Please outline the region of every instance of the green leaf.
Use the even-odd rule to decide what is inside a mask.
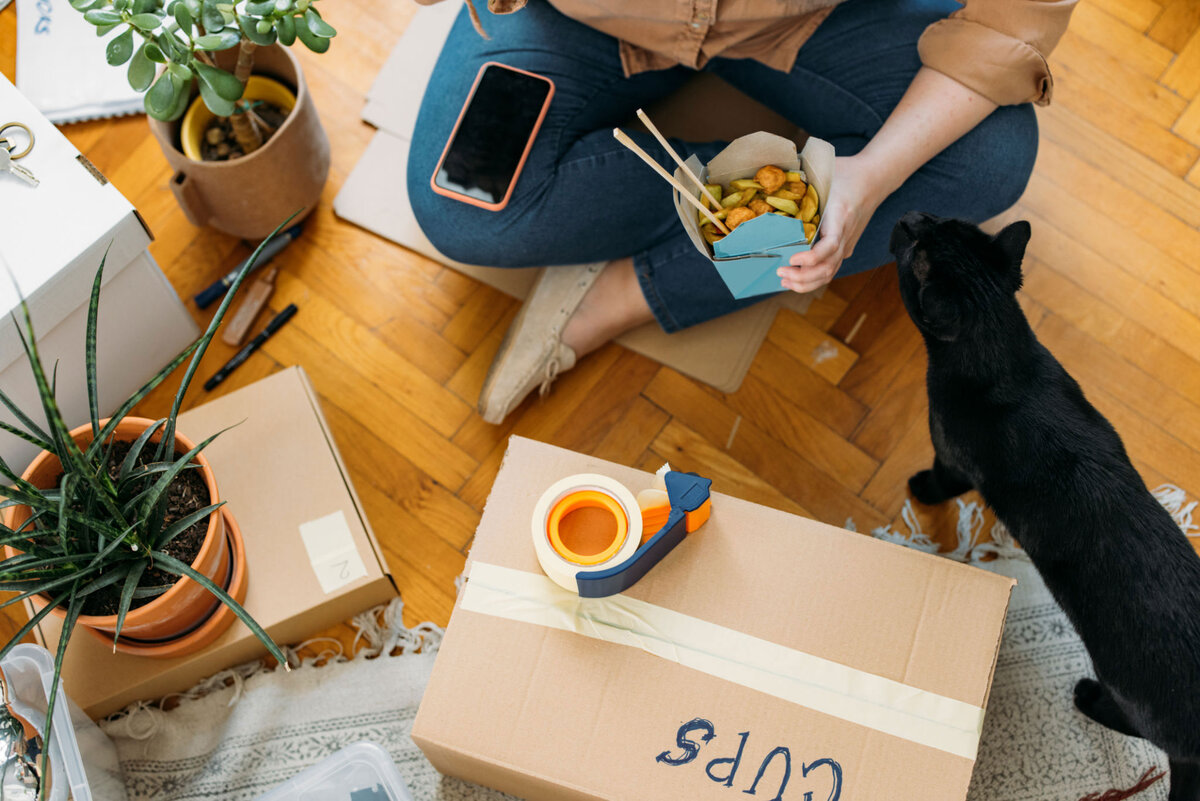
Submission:
[[[32,616],[29,621],[16,632],[0,650],[0,661],[18,644],[49,614],[71,595],[71,589],[51,598],[49,603]]]
[[[50,424],[56,446],[56,453],[64,469],[76,471],[91,487],[105,508],[122,529],[128,525],[114,501],[115,489],[104,472],[96,475],[71,436],[55,400],[53,389],[47,381],[37,348],[36,339],[28,304],[22,296],[18,298],[26,335],[22,340],[47,419]]]
[[[49,757],[54,734],[52,726],[53,716],[61,683],[61,668],[68,643],[82,608],[82,600],[74,594],[77,585],[72,590],[65,620],[63,624],[54,662],[55,667],[51,690],[49,694],[44,729],[44,748],[41,761],[41,776],[49,776]]]
[[[78,597],[83,597],[110,586],[119,582],[124,578],[133,565],[138,563],[145,564],[145,561],[122,564],[103,573],[98,577],[83,585],[77,592]]]
[[[202,520],[225,505],[226,501],[221,501],[196,511],[176,521],[172,525],[162,532],[153,547],[157,549],[163,548],[175,538],[196,523]]]
[[[201,49],[207,51],[218,51],[225,50],[238,45],[242,38],[236,31],[226,30],[218,34],[208,34],[198,37],[195,41],[196,45]]]
[[[111,245],[110,241],[95,276],[89,301],[85,333],[85,369],[90,419],[93,437],[99,434],[99,416],[97,378],[97,330],[100,295],[105,264]],[[123,34],[132,42],[132,29]]]
[[[131,410],[138,403],[143,399],[185,361],[201,345],[201,340],[197,339],[175,357],[122,404],[102,429],[99,437],[93,440],[86,454],[89,459],[94,459],[102,443],[110,437],[119,423]]]
[[[277,13],[284,13],[293,11],[296,5],[295,0],[275,0],[274,6]]]
[[[208,577],[200,573],[188,565],[162,552],[153,552],[153,557],[156,567],[169,573],[191,578],[211,593],[240,619],[281,665],[287,665],[287,661],[282,651],[262,628],[237,601]]]
[[[59,501],[57,533],[63,551],[67,550],[67,529],[69,521],[68,513],[69,507],[69,500],[73,495],[72,491],[78,479],[77,475],[69,473],[64,475],[61,481],[61,490]]]
[[[85,12],[84,19],[95,26],[119,24],[123,21],[121,15],[114,11],[103,9],[93,9]]]
[[[176,2],[173,7],[173,15],[181,30],[190,36],[194,22],[192,15],[186,4],[180,2]]]
[[[147,13],[158,8],[159,4],[158,0],[134,0],[132,10],[133,14]]]
[[[275,27],[280,42],[286,46],[291,46],[294,42],[296,38],[296,28],[293,16],[285,15],[276,20]]]
[[[193,377],[206,350],[222,321],[238,290],[247,276],[254,268],[264,247],[298,215],[303,211],[302,207],[277,226],[256,248],[229,287],[205,332],[195,344],[195,351],[181,381],[167,419],[167,425],[164,431],[163,442],[174,442],[175,421]]]
[[[201,15],[201,20],[207,33],[217,33],[222,31],[226,26],[225,19],[218,8],[215,0],[203,0]]]
[[[145,96],[145,102],[148,112],[157,119],[164,119],[171,109],[174,101],[174,81],[170,72],[164,71],[158,78]]]
[[[322,38],[330,38],[336,35],[336,30],[322,19],[317,12],[313,8],[309,8],[304,14],[304,18],[307,26],[313,35]]]
[[[245,10],[247,14],[257,16],[263,16],[271,14],[275,11],[275,4],[274,0],[253,0],[246,3]]]
[[[223,117],[227,117],[233,114],[236,110],[236,106],[235,102],[227,100],[221,97],[204,81],[199,81],[199,93],[205,104],[215,115]]]
[[[135,591],[142,576],[147,566],[147,561],[136,561],[132,566],[130,570],[126,575],[118,605],[118,610],[114,633],[114,646],[120,635],[127,614],[131,606]]]
[[[119,471],[117,482],[119,486],[126,481],[137,464],[137,461],[146,445],[157,430],[166,423],[165,419],[159,419],[145,429],[132,443]]]
[[[330,45],[330,39],[319,37],[312,33],[306,22],[300,21],[295,26],[297,38],[301,40],[307,48],[316,53],[323,53],[327,51]]]
[[[0,421],[0,430],[5,431],[33,444],[43,450],[51,450],[53,446],[49,443],[34,436],[6,422]]]
[[[0,391],[0,401],[25,429],[42,442],[49,443],[51,439],[50,435],[43,430],[26,415],[21,408],[14,403],[6,394]],[[49,444],[40,446],[47,450],[52,450]]]
[[[38,587],[27,590],[18,595],[6,599],[0,603],[0,609],[19,603],[38,593],[46,593],[50,590],[63,586],[73,581],[77,582],[95,572],[95,568],[84,568],[77,571],[72,571],[60,578],[40,583]],[[67,631],[65,625],[63,630]]]
[[[115,37],[108,42],[106,49],[106,58],[108,65],[117,66],[124,64],[132,55],[134,47],[133,40],[133,28],[127,28],[125,32]]]
[[[69,0],[69,3],[72,8],[78,11],[84,11],[89,9],[94,4],[95,0]]]
[[[257,24],[258,20],[244,15],[238,15],[237,18],[238,25],[245,37],[255,44],[261,46],[268,46],[274,43],[277,37],[273,28],[266,34],[259,33],[257,29]]]
[[[144,42],[134,53],[128,67],[127,78],[130,85],[135,91],[142,92],[149,88],[153,82],[156,70],[153,62],[148,56],[148,48],[155,46],[148,42]]]
[[[130,21],[135,27],[144,32],[148,33],[157,29],[162,23],[163,19],[161,16],[151,13],[146,13],[142,14],[136,14],[131,17]]]
[[[150,61],[160,64],[166,63],[167,59],[161,48],[153,42],[147,41],[144,46],[145,54]]]
[[[152,493],[143,500],[139,517],[143,521],[149,520],[148,534],[149,542],[153,543],[157,542],[159,520],[156,514],[155,519],[150,519],[151,511],[157,507],[171,481],[193,460],[196,455],[221,434],[230,427],[226,427],[210,436],[195,446],[184,455],[172,463],[170,469],[166,470],[155,482]]]
[[[195,68],[200,80],[202,90],[206,86],[219,97],[230,102],[238,100],[242,95],[244,88],[242,83],[232,74],[218,68],[212,67],[199,61],[195,61]]]

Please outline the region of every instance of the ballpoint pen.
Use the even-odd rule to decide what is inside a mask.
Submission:
[[[263,330],[204,383],[204,390],[210,391],[220,384],[235,369],[245,361],[290,319],[298,310],[296,304],[290,304],[270,321]]]
[[[249,256],[223,277],[196,295],[194,299],[198,307],[202,309],[207,307],[222,297],[249,260]],[[300,235],[304,224],[300,223],[281,233],[264,247],[254,266],[255,271],[264,266],[289,244]]]

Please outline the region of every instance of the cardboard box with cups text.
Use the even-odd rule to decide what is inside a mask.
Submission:
[[[825,801],[963,801],[975,761],[798,705],[623,644],[465,609],[460,595],[413,729],[413,738],[439,771],[536,801],[599,799],[691,799],[731,801],[748,794],[767,799]],[[1013,581],[1004,577],[713,492],[711,520],[664,558],[627,596],[905,685],[908,694],[932,693],[978,709],[985,708]],[[470,561],[541,575],[530,539],[530,515],[542,491],[564,476],[591,471],[616,478],[635,492],[650,485],[650,474],[513,436],[475,538]]]
[[[397,594],[381,550],[359,502],[308,377],[301,367],[291,367],[180,415],[177,427],[196,442],[232,425],[206,449],[222,495],[243,533],[249,576],[245,607],[279,644],[295,644]],[[93,718],[103,717],[137,700],[155,699],[188,689],[210,675],[266,654],[264,648],[245,626],[237,621],[213,644],[190,656],[162,659],[111,653],[111,645],[80,629],[72,635],[63,669],[64,686],[72,699]],[[40,642],[54,651],[62,621],[52,616],[45,619],[36,633]],[[314,540],[327,545],[328,556],[337,558],[338,574],[329,576],[326,554],[314,549]]]

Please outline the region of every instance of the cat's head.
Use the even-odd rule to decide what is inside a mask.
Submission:
[[[981,320],[1016,309],[1014,296],[1022,283],[1021,264],[1031,230],[1028,221],[1014,222],[992,237],[973,224],[959,220],[942,218],[919,212],[909,212],[898,221],[891,234],[890,249],[897,261],[901,294],[911,317],[922,332],[939,340],[954,341],[968,333]]]

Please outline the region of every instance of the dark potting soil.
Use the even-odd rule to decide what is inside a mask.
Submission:
[[[235,135],[228,117],[215,117],[210,123],[201,142],[201,154],[204,161],[225,161],[235,159],[244,155]],[[269,128],[262,131],[264,144],[286,119],[286,112],[276,105],[264,102],[258,102],[252,106],[252,110]]]
[[[209,492],[199,469],[185,469],[167,486],[166,495],[164,528],[211,503]],[[202,549],[210,518],[205,517],[187,529],[162,548],[162,552],[190,565]],[[117,615],[122,587],[122,581],[89,595],[82,608],[83,615]],[[138,587],[156,587],[172,585],[180,578],[175,575],[150,566],[143,574]],[[106,470],[115,481],[122,464],[131,447],[130,443],[114,443]],[[140,466],[154,461],[154,449],[147,446],[140,455],[136,463]],[[132,600],[131,609],[150,603],[158,596]],[[182,453],[176,452],[174,458],[182,457]]]

